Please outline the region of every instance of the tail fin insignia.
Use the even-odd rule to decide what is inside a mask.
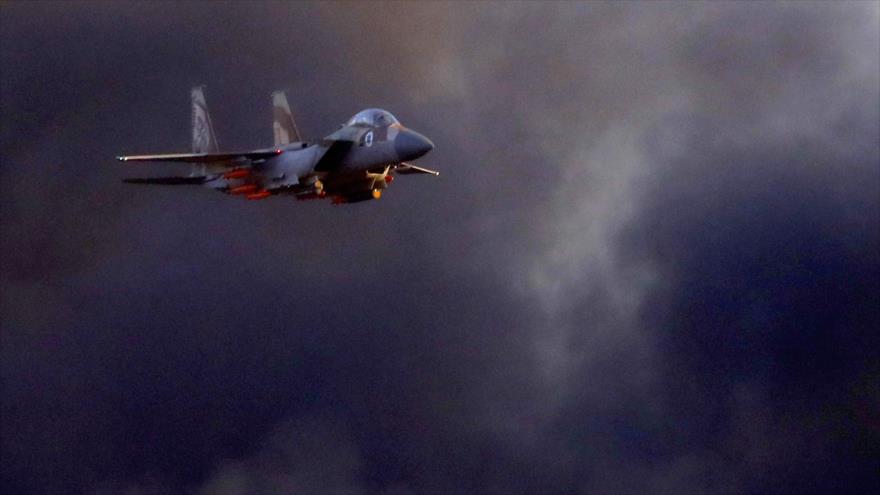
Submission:
[[[272,94],[273,106],[273,129],[275,146],[280,146],[288,144],[292,142],[298,142],[302,140],[299,133],[292,115],[285,93],[282,91],[277,91]]]
[[[192,122],[193,136],[192,151],[195,153],[215,153],[219,151],[218,146],[209,112],[208,111],[204,94],[203,87],[197,87],[192,89],[191,95],[192,101]]]

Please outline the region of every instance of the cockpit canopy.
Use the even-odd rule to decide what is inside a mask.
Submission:
[[[346,125],[359,125],[383,127],[399,123],[397,119],[390,113],[384,110],[378,109],[367,109],[361,111],[355,115],[348,121]]]

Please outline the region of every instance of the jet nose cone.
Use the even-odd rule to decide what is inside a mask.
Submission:
[[[426,137],[414,131],[406,129],[400,131],[395,139],[394,145],[400,161],[404,161],[413,160],[426,154],[434,148],[434,144]]]

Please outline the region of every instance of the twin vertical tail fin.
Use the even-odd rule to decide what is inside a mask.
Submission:
[[[197,87],[192,89],[191,95],[192,99],[192,119],[193,137],[192,152],[197,153],[215,153],[219,152],[218,144],[215,136],[212,122],[207,107],[203,87]],[[292,115],[285,93],[281,91],[277,91],[272,94],[273,104],[273,129],[275,146],[281,146],[294,142],[298,142],[302,140]]]
[[[298,142],[302,140],[299,133],[292,115],[285,93],[282,91],[277,91],[272,93],[273,107],[273,129],[275,146],[282,146],[294,142]]]
[[[203,87],[197,87],[192,89],[191,93],[192,105],[192,151],[195,153],[217,153],[219,150],[212,123],[207,107]]]

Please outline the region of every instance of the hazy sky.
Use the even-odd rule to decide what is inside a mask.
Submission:
[[[880,4],[873,2],[539,3],[3,3],[0,7],[0,160],[0,322],[2,326],[2,493],[173,494],[222,495],[301,493],[815,493],[880,491],[880,84]],[[434,141],[436,149],[419,163],[442,171],[441,177],[402,176],[379,201],[343,206],[283,199],[247,202],[202,188],[126,186],[119,179],[151,173],[153,165],[121,165],[116,154],[189,150],[189,88],[204,83],[221,149],[246,149],[272,145],[270,91],[285,88],[304,136],[325,136],[361,108],[382,107]]]

